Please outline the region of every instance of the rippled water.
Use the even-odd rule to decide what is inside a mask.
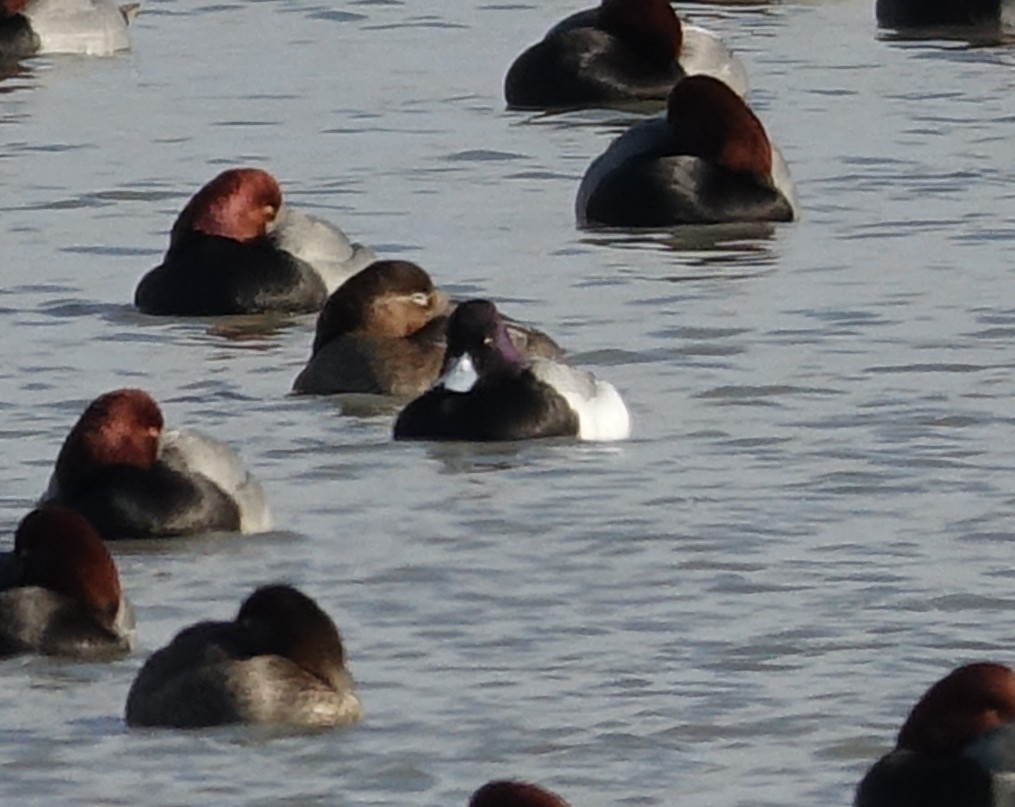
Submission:
[[[549,116],[504,112],[499,84],[511,58],[575,4],[368,0],[326,6],[307,0],[211,3],[145,1],[131,54],[109,59],[37,58],[0,83],[0,410],[3,414],[2,523],[11,530],[43,488],[62,438],[87,401],[114,386],[145,386],[163,403],[169,423],[200,427],[236,444],[270,490],[280,532],[248,538],[197,540],[172,549],[116,549],[124,584],[139,614],[141,650],[110,667],[25,658],[0,664],[2,795],[26,804],[334,804],[461,805],[482,780],[511,775],[542,781],[581,805],[845,805],[865,765],[888,748],[907,709],[928,683],[962,660],[1011,661],[1013,470],[1015,171],[1015,50],[950,41],[903,41],[877,35],[870,0],[828,0],[747,8],[686,7],[739,51],[753,78],[752,100],[800,184],[803,221],[765,231],[732,228],[671,234],[580,233],[573,228],[572,199],[584,167],[635,114],[594,112]],[[511,313],[538,323],[626,393],[636,422],[634,439],[610,447],[554,442],[492,447],[394,445],[389,412],[344,413],[337,402],[286,397],[309,351],[313,318],[284,321],[266,334],[231,323],[145,319],[128,306],[137,278],[160,259],[174,214],[198,185],[233,164],[262,164],[280,177],[292,203],[332,220],[382,253],[417,260],[455,294],[491,294]],[[127,687],[142,659],[189,621],[229,617],[253,585],[279,578],[298,584],[321,602],[341,626],[368,716],[360,728],[306,735],[234,728],[204,732],[126,731],[120,718]]]

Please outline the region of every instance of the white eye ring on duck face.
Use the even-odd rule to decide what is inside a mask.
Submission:
[[[409,298],[412,303],[422,307],[426,307],[429,306],[431,298],[428,293],[419,292],[411,294]]]

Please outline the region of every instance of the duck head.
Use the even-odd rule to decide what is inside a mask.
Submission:
[[[84,604],[102,616],[108,624],[114,624],[120,607],[121,587],[115,563],[97,531],[84,517],[69,509],[58,506],[45,506],[30,513],[22,520],[16,531],[14,552],[20,565],[22,585],[44,587]]]
[[[515,781],[492,781],[478,789],[473,795],[469,803],[469,807],[570,807],[565,801],[555,794],[537,785]]]
[[[282,656],[334,688],[339,688],[343,682],[345,660],[343,647],[338,630],[331,618],[309,597],[291,586],[277,584],[259,587],[243,602],[235,621],[253,636],[264,653]]]
[[[428,273],[414,263],[398,260],[384,260],[375,262],[344,282],[329,298],[318,319],[313,348],[314,352],[336,336],[351,333],[384,338],[403,338],[426,326],[435,318],[446,313],[448,306],[447,299],[435,287]]]
[[[674,138],[675,154],[696,156],[718,164],[732,171],[749,173],[767,185],[772,185],[772,149],[770,141],[761,122],[738,95],[723,82],[707,75],[695,75],[683,79],[675,85],[668,99],[667,119]]]
[[[437,383],[454,392],[468,392],[479,378],[497,375],[513,375],[524,369],[525,361],[511,340],[503,320],[493,303],[488,300],[476,299],[459,304],[449,317],[446,330],[447,346],[440,378]]]
[[[88,406],[68,435],[57,458],[55,475],[59,487],[65,491],[84,481],[99,468],[117,465],[131,466],[145,470],[150,469],[156,461],[163,424],[162,412],[149,394],[139,389],[120,389],[100,396]]]
[[[0,18],[12,16],[23,12],[28,4],[28,0],[0,0]]]
[[[194,195],[180,213],[171,231],[170,243],[171,247],[186,239],[188,235],[197,232],[244,242],[265,236],[269,226],[274,220],[282,203],[282,191],[276,179],[266,171],[255,168],[238,168],[224,171],[206,184]]]
[[[661,67],[667,67],[677,60],[681,52],[683,40],[683,34],[680,21],[668,0],[602,0],[597,17],[597,27],[630,43],[649,59],[658,62]]]
[[[898,735],[897,748],[935,756],[957,756],[965,746],[991,729],[1003,724],[1015,721],[1015,673],[1004,665],[993,663],[975,663],[960,667],[933,685],[913,708]]]

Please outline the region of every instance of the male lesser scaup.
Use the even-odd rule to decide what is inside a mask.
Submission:
[[[440,377],[432,388],[408,404],[397,417],[394,429],[395,439],[471,440],[484,441],[570,436],[586,440],[624,440],[630,433],[629,413],[615,388],[586,372],[543,358],[525,359],[515,347],[494,304],[485,300],[472,300],[459,305],[448,319],[446,350]]]

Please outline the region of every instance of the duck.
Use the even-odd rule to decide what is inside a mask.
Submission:
[[[274,724],[313,727],[331,727],[359,722],[363,709],[353,689],[353,680],[346,667],[342,641],[334,622],[313,599],[288,584],[273,584],[259,587],[243,601],[234,621],[205,621],[187,627],[147,659],[131,685],[124,708],[127,726],[193,728],[230,724]]]
[[[257,167],[226,169],[202,187],[183,208],[171,230],[169,247],[161,264],[144,275],[135,290],[134,305],[144,314],[158,315],[209,316],[273,312],[312,313],[319,311],[330,293],[351,276],[377,258],[373,250],[350,241],[343,232],[321,219],[305,214],[284,204],[280,184],[270,173]]]
[[[526,782],[510,780],[499,780],[489,782],[475,791],[469,802],[469,807],[570,807],[560,796],[538,785]]]
[[[540,109],[573,108],[648,101],[664,101],[675,83],[688,74],[708,73],[724,81],[739,94],[746,94],[748,87],[747,73],[741,61],[713,34],[700,27],[683,24],[667,0],[602,0],[599,6],[574,13],[552,27],[542,40],[524,51],[511,65],[505,77],[504,92],[509,109]]]
[[[64,505],[84,515],[106,540],[161,538],[214,531],[261,532],[271,528],[271,516],[264,490],[231,448],[199,432],[188,430],[165,430],[162,412],[152,396],[143,390],[127,388],[104,393],[90,403],[64,440],[42,502]]]
[[[436,440],[495,441],[553,437],[576,437],[581,440],[606,441],[626,439],[630,433],[630,415],[618,391],[611,384],[596,379],[592,374],[546,358],[525,359],[512,342],[496,306],[488,300],[478,299],[463,302],[451,313],[446,326],[447,344],[440,377],[429,390],[407,404],[396,417],[393,436],[397,440],[419,439]]]
[[[931,686],[910,712],[898,735],[895,748],[872,766],[856,788],[854,807],[999,807],[1010,804],[1012,794],[1011,775],[1015,768],[1015,674],[1007,665],[991,662],[978,662],[959,667]]]
[[[1015,26],[1015,4],[1008,0],[877,0],[875,13],[879,26],[893,29],[924,28],[946,26],[996,26],[1000,24]]]
[[[591,163],[580,184],[574,206],[579,227],[664,227],[674,225],[793,220],[799,216],[796,190],[785,161],[770,140],[761,122],[744,101],[719,80],[700,74],[681,80],[669,94],[666,117],[654,117],[632,126]]]
[[[0,60],[16,60],[36,55],[61,53],[100,56],[108,56],[131,47],[128,28],[140,8],[139,4],[116,5],[108,0],[0,0]]]
[[[357,273],[331,295],[318,317],[311,357],[293,383],[292,391],[297,394],[365,393],[410,398],[425,392],[438,377],[444,356],[446,319],[455,304],[436,288],[429,274],[417,264],[402,260],[380,260]],[[560,347],[541,331],[510,320],[508,326],[511,337],[525,355],[539,355],[555,358],[563,355]]]
[[[22,519],[15,532],[13,551],[1,559],[3,583],[0,587],[0,658],[29,653],[62,657],[82,661],[107,661],[127,655],[135,646],[135,623],[133,611],[123,595],[116,565],[100,535],[84,516],[61,506],[45,506],[34,510]]]

